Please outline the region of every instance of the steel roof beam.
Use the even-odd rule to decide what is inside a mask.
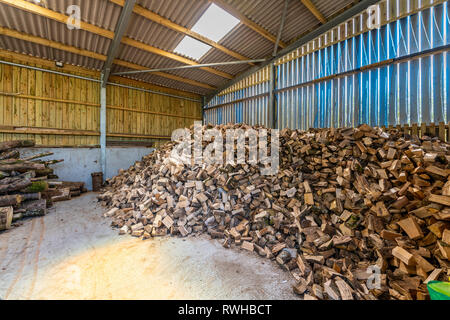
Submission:
[[[126,0],[120,16],[116,26],[114,38],[109,48],[106,61],[103,68],[102,73],[102,87],[106,87],[114,60],[116,57],[124,34],[128,27],[131,16],[136,0]]]
[[[143,70],[131,71],[119,72],[112,74],[115,75],[126,75],[130,74],[149,73],[166,71],[179,70],[198,68],[217,66],[225,66],[230,65],[245,64],[249,63],[253,64],[266,61],[266,59],[254,59],[256,60],[237,61],[233,61],[213,63],[202,64],[191,66],[184,66],[165,68],[160,68]]]

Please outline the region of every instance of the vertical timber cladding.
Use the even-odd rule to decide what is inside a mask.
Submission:
[[[32,69],[0,63],[0,141],[20,139],[34,139],[39,146],[98,146],[100,134],[100,83]],[[111,82],[143,89],[134,89],[111,85],[107,86],[107,141],[152,141],[157,145],[166,142],[170,137],[173,130],[191,125],[196,120],[201,120],[201,107],[200,96],[113,76]],[[32,58],[24,60],[7,59],[12,55],[0,53],[0,60],[96,79],[99,79],[99,72],[70,66],[66,69],[52,67],[53,62]],[[150,90],[189,98],[184,99],[152,93],[144,90]]]
[[[99,145],[97,132],[99,127],[99,84],[95,82],[17,66],[13,66],[0,63],[0,141],[20,139],[34,139],[37,145],[48,146],[64,146]],[[97,73],[69,72],[62,68],[51,67],[43,61],[44,64],[29,63],[38,60],[31,58],[27,61],[19,60],[5,59],[5,54],[0,54],[1,60],[43,69],[69,73],[80,76],[95,78]],[[76,70],[72,66],[69,70]]]
[[[202,121],[202,112],[200,96],[192,95],[188,96],[191,100],[156,94],[149,92],[112,85],[107,85],[107,134],[108,140],[125,141],[133,140],[144,141],[154,141],[156,146],[169,140],[173,131],[177,129],[191,126],[195,120]],[[148,89],[148,86],[142,86],[134,80],[130,85],[144,89]],[[127,135],[133,135],[136,137],[127,137]],[[174,92],[168,92],[171,94],[178,94]]]
[[[381,28],[369,29],[367,25],[367,11],[357,15],[277,60],[277,79],[276,96],[278,115],[277,124],[279,128],[306,129],[313,127],[335,127],[356,126],[362,123],[367,123],[373,126],[390,126],[450,122],[450,69],[448,65],[450,38],[450,10],[448,1],[438,0],[381,0],[380,4]],[[260,108],[264,113],[266,95],[261,95],[259,89],[261,84],[255,81],[249,88],[241,82],[223,91],[211,100],[205,109],[205,119],[212,123],[235,122],[240,113],[252,115],[251,111]]]

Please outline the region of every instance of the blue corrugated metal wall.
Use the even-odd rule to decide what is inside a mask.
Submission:
[[[224,104],[231,103],[220,107],[208,110],[205,110],[204,121],[207,123],[217,124],[228,123],[246,123],[251,125],[262,124],[266,124],[268,99],[268,96],[260,96],[261,95],[269,92],[269,82],[265,82],[221,96],[217,96],[212,99],[206,108]],[[261,97],[239,102],[233,102],[248,97],[257,97],[257,95]]]
[[[337,127],[356,126],[365,122],[373,126],[450,122],[448,50],[427,56],[358,72],[358,68],[392,59],[399,58],[445,46],[450,44],[449,28],[450,24],[448,1],[444,3],[424,10],[370,31],[366,32],[329,46],[327,36],[323,45],[319,42],[320,49],[276,66],[277,80],[276,92],[278,128],[307,129],[311,127]],[[266,125],[269,83],[265,83],[221,96],[217,96],[205,107],[205,122],[216,124],[231,122],[241,122]],[[354,24],[345,24],[345,34],[354,34],[357,28]],[[240,99],[257,96],[265,93],[266,95],[214,108],[219,105]],[[333,79],[307,84],[323,77],[336,75]],[[338,75],[350,71],[356,71],[349,75]]]

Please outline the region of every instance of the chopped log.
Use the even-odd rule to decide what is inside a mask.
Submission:
[[[432,193],[429,197],[429,201],[441,204],[448,206],[450,206],[450,196],[444,196],[446,195],[441,196],[433,194]]]
[[[422,231],[420,227],[417,223],[414,218],[410,217],[409,218],[399,221],[398,224],[408,235],[410,239],[415,240],[422,238],[424,236]]]
[[[447,244],[450,245],[450,229],[445,229],[447,230],[444,230],[442,237],[442,241]]]
[[[441,253],[444,258],[445,259],[450,261],[450,245],[447,244],[441,241],[438,241],[438,247]]]
[[[242,248],[251,252],[255,251],[254,250],[254,244],[250,242],[246,241],[244,241],[241,246]]]
[[[0,142],[0,151],[3,151],[15,148],[30,147],[31,147],[35,146],[35,142],[31,140],[15,140],[17,141],[12,141]]]
[[[11,228],[11,226],[13,215],[13,207],[9,206],[10,207],[1,207],[0,210],[0,231],[2,230],[6,230]]]
[[[440,274],[442,273],[443,269],[439,268],[440,269],[435,269],[424,282],[424,284],[427,284],[428,282],[437,280]]]
[[[121,208],[112,218],[112,226],[128,233],[134,225],[145,224],[144,228],[130,233],[143,239],[158,235],[186,236],[207,233],[227,248],[243,248],[265,258],[273,260],[282,268],[289,271],[298,283],[293,290],[298,294],[323,299],[401,299],[426,298],[424,281],[439,268],[445,274],[449,273],[448,248],[450,221],[450,183],[447,179],[450,165],[450,144],[426,137],[411,137],[396,129],[384,130],[363,125],[358,128],[294,130],[286,129],[279,132],[279,171],[271,176],[262,175],[258,165],[236,164],[181,165],[172,155],[174,143],[170,141],[106,182],[106,191],[97,198],[107,208]],[[381,269],[381,289],[367,288],[371,265]],[[226,134],[227,129],[262,129],[242,124],[228,124],[214,127]],[[265,136],[270,142],[272,131],[267,130]],[[203,126],[202,130],[207,131],[212,126]]]
[[[414,259],[413,255],[401,247],[398,246],[393,249],[392,250],[392,255],[397,258],[401,260],[405,265],[409,266],[414,264]]]

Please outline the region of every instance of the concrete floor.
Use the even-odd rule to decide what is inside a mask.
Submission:
[[[95,193],[89,193],[70,201],[57,203],[47,216],[27,220],[19,227],[0,233],[0,299],[268,299],[298,299],[292,291],[293,279],[288,273],[280,269],[275,263],[238,249],[224,249],[219,242],[205,237],[183,239],[166,237],[144,241],[128,236],[118,236],[117,230],[112,230],[109,226],[110,220],[102,217],[103,210],[97,203]]]

